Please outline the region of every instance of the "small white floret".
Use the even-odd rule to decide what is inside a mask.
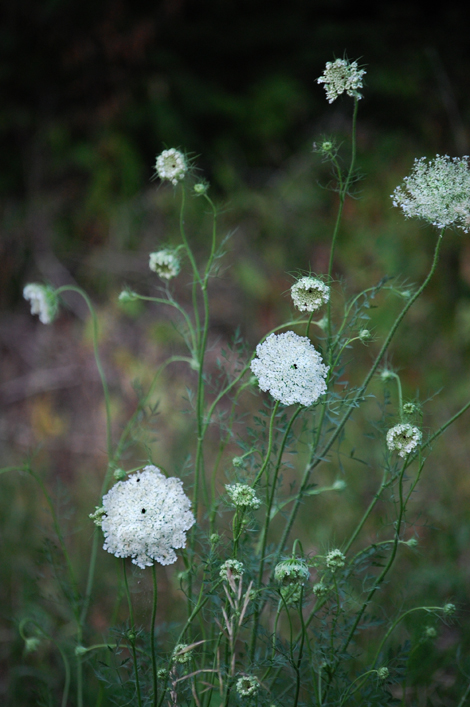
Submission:
[[[184,155],[176,149],[172,148],[164,151],[157,157],[155,168],[160,179],[170,181],[175,187],[179,181],[183,180],[188,170],[187,164]]]
[[[116,483],[103,498],[101,524],[105,539],[103,548],[117,557],[131,557],[133,563],[142,568],[150,566],[156,561],[163,565],[173,564],[178,559],[174,550],[186,546],[186,532],[195,524],[195,518],[190,509],[192,503],[184,493],[181,480],[173,477],[167,478],[154,466],[149,465],[126,480]]]
[[[309,276],[305,276],[298,280],[291,288],[291,296],[295,306],[301,311],[313,312],[318,310],[321,306],[329,301],[330,293],[330,288],[319,279]]]
[[[409,424],[399,424],[388,430],[386,437],[387,446],[390,451],[398,451],[399,456],[405,457],[416,449],[420,444],[422,440],[422,433],[418,428]]]
[[[326,392],[327,388],[325,381],[329,368],[323,364],[321,356],[310,342],[308,338],[299,336],[291,331],[277,335],[273,333],[264,342],[259,344],[256,349],[257,356],[251,363],[251,369],[257,378],[259,386],[263,391],[269,391],[271,395],[285,405],[291,405],[297,403],[306,406],[312,405]]]
[[[366,73],[364,69],[359,69],[356,61],[350,62],[344,59],[337,59],[333,62],[327,62],[323,75],[317,79],[317,83],[324,84],[327,96],[328,102],[331,103],[340,95],[345,92],[349,96],[353,97],[357,99],[361,99],[363,95],[357,90],[363,87],[362,78]]]

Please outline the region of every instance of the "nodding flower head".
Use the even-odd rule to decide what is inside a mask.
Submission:
[[[31,313],[39,316],[40,321],[44,324],[51,324],[57,315],[59,305],[59,301],[54,289],[48,286],[35,283],[32,283],[25,286],[23,292],[23,297],[30,302],[31,308]]]

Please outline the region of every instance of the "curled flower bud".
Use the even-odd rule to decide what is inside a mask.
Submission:
[[[258,692],[259,688],[259,682],[257,678],[253,676],[243,676],[238,679],[236,683],[236,690],[238,694],[242,697],[249,697],[253,696]]]
[[[422,433],[418,428],[409,424],[399,424],[388,430],[386,437],[387,446],[390,451],[398,451],[399,456],[403,458],[405,457],[418,447],[422,439]]]
[[[339,479],[335,481],[333,485],[333,489],[340,491],[345,489],[347,487],[347,483],[342,479]]]
[[[315,595],[320,599],[326,596],[330,592],[330,588],[325,584],[321,581],[320,581],[313,586],[312,590]]]
[[[448,603],[444,605],[443,610],[444,614],[447,616],[451,616],[456,612],[456,608],[454,604],[452,603]]]
[[[193,650],[186,644],[177,644],[173,651],[173,661],[181,664],[184,664],[190,661],[193,653]]]
[[[339,549],[335,549],[331,551],[326,555],[326,564],[327,568],[333,571],[333,572],[345,566],[345,556]]]
[[[296,585],[292,585],[284,586],[280,588],[280,593],[282,597],[284,602],[288,605],[292,605],[296,604],[300,601],[302,594],[302,585],[298,584]]]
[[[301,311],[313,312],[317,310],[324,304],[328,302],[330,295],[330,288],[318,279],[310,276],[306,276],[299,279],[291,288],[291,296],[295,306]]]
[[[134,301],[138,298],[138,295],[134,292],[128,289],[124,289],[120,294],[118,298],[119,302],[124,303],[126,303]]]
[[[188,170],[185,158],[183,154],[174,148],[167,150],[165,150],[157,157],[155,166],[157,174],[161,180],[169,180],[175,187],[179,181],[183,180]]]
[[[413,403],[409,402],[404,404],[402,409],[404,414],[408,415],[412,415],[416,413],[418,410],[418,406]]]
[[[382,667],[377,670],[377,677],[381,680],[385,680],[387,679],[389,675],[389,671],[387,667]]]
[[[433,639],[437,636],[437,632],[435,628],[431,626],[427,626],[425,629],[424,633],[424,637],[429,639]]]
[[[232,502],[235,507],[258,509],[262,503],[257,497],[254,489],[246,484],[236,483],[238,484],[227,484],[225,487]]]
[[[243,563],[237,560],[233,559],[229,559],[221,565],[219,573],[220,577],[226,581],[228,581],[231,579],[240,579],[244,572],[244,568]]]
[[[59,305],[58,298],[53,288],[36,283],[32,283],[25,286],[23,293],[23,297],[31,303],[31,314],[39,316],[40,321],[44,324],[51,324],[57,315]]]
[[[74,652],[76,656],[81,656],[87,653],[87,648],[81,645],[77,645],[79,646],[76,646]]]
[[[367,329],[362,329],[359,333],[359,339],[364,343],[369,342],[372,337],[372,336],[371,332]]]
[[[244,466],[244,461],[242,457],[237,456],[232,459],[232,463],[235,468],[243,468]]]
[[[176,252],[168,249],[164,249],[150,254],[149,259],[149,268],[158,274],[160,278],[167,280],[171,279],[179,274],[181,264]]]
[[[125,470],[124,470],[120,468],[116,468],[113,474],[114,478],[118,481],[121,481],[125,479],[127,475]]]
[[[274,572],[274,576],[277,582],[284,586],[295,585],[303,585],[309,578],[309,572],[307,564],[303,558],[291,558],[280,562],[276,566]]]
[[[199,182],[201,183],[196,183],[193,188],[194,192],[197,196],[201,196],[207,193],[209,186],[209,184],[205,182]]]
[[[409,539],[406,543],[404,543],[410,547],[417,547],[419,543],[418,544],[418,540],[414,537]]]
[[[28,654],[34,652],[38,649],[41,642],[40,638],[35,637],[25,638],[25,645],[24,650],[25,654]]]
[[[218,533],[212,533],[209,538],[211,545],[216,545],[220,539],[220,537]]]

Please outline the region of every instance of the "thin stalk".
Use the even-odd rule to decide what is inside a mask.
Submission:
[[[125,557],[122,560],[123,577],[126,595],[129,609],[130,629],[132,636],[129,640],[131,647],[133,659],[134,670],[138,703],[138,707],[142,707],[142,703],[137,659],[135,643],[135,627],[133,611],[131,598],[128,584]]]
[[[157,607],[158,590],[157,585],[156,570],[155,561],[152,565],[153,593],[152,616],[151,618],[150,635],[152,662],[153,692],[153,706],[157,707],[158,681],[156,659],[155,636],[155,627]]]

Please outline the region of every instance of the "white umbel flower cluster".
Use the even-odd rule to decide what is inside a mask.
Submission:
[[[173,148],[164,151],[158,156],[157,156],[155,168],[160,179],[170,181],[175,187],[179,181],[183,180],[188,170],[187,164],[184,155],[179,151]]]
[[[186,547],[186,532],[195,524],[195,519],[190,509],[191,502],[182,489],[182,481],[177,478],[167,478],[154,466],[149,465],[126,480],[116,483],[103,498],[102,515],[101,524],[105,539],[103,548],[117,557],[132,557],[132,562],[142,568],[150,566],[156,561],[163,565],[173,564],[177,558],[174,549]]]
[[[58,299],[53,288],[40,284],[32,283],[25,286],[23,290],[23,296],[31,305],[31,314],[39,316],[40,321],[44,324],[50,324],[54,319],[58,310]]]
[[[309,572],[307,564],[302,558],[293,558],[280,562],[275,566],[274,574],[275,580],[284,586],[293,585],[303,585],[309,578]]]
[[[346,92],[348,96],[359,99],[363,98],[358,89],[363,88],[362,77],[366,74],[365,70],[359,69],[356,61],[350,62],[344,59],[337,59],[333,62],[327,62],[325,70],[322,76],[317,79],[317,84],[324,84],[327,96],[328,102],[331,103],[343,93]]]
[[[291,331],[277,335],[273,333],[264,342],[259,344],[256,349],[257,356],[251,363],[251,369],[258,380],[259,387],[264,391],[269,391],[274,398],[286,405],[291,405],[297,403],[306,406],[312,405],[327,390],[325,379],[329,369],[323,364],[321,356],[310,342],[308,338],[299,336]]]
[[[309,276],[305,276],[298,280],[291,288],[291,296],[295,306],[302,312],[304,311],[313,312],[317,310],[329,301],[330,293],[330,288],[319,279]]]
[[[230,581],[230,579],[240,579],[244,572],[244,567],[243,563],[235,559],[226,560],[221,566],[219,573],[220,577],[226,581]]]
[[[417,427],[407,423],[401,423],[388,430],[386,437],[387,446],[390,451],[398,451],[398,455],[404,458],[418,447],[422,440],[422,433]]]
[[[243,676],[238,679],[236,683],[236,690],[238,694],[242,697],[250,697],[255,695],[258,691],[260,686],[259,682],[257,678],[253,676]]]
[[[327,553],[326,558],[326,564],[327,568],[333,571],[333,572],[340,568],[344,567],[346,558],[344,554],[338,549],[334,549]]]
[[[225,487],[232,502],[235,507],[258,509],[261,505],[261,501],[257,497],[254,489],[246,484],[237,483],[235,484],[227,484]]]
[[[174,251],[167,249],[163,249],[156,252],[150,253],[149,260],[149,269],[158,274],[160,278],[167,280],[171,279],[179,274],[181,265],[180,260]]]
[[[392,195],[393,205],[401,208],[406,218],[418,217],[441,229],[453,225],[468,233],[470,226],[470,171],[468,163],[468,155],[461,158],[437,155],[434,159],[429,161],[424,157],[415,160],[410,176],[405,177],[403,184],[397,187]]]

